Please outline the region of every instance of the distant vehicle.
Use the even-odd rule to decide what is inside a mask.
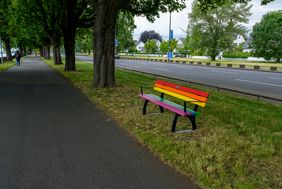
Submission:
[[[186,58],[186,55],[182,54],[175,54],[175,57],[184,58]]]
[[[115,55],[114,58],[115,59],[120,59],[120,56],[119,55]]]

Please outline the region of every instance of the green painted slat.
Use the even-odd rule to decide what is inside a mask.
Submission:
[[[146,94],[147,96],[151,96],[150,97],[165,103],[173,106],[181,110],[185,109],[184,108],[184,107],[180,105],[170,101],[162,98],[153,94]],[[186,111],[189,112],[193,113],[194,114],[199,116],[201,114],[198,112],[196,112],[190,109],[186,108]]]

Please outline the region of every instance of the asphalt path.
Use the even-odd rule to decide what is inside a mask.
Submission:
[[[129,69],[141,71],[163,75],[181,79],[189,81],[202,83],[220,87],[222,87],[239,91],[251,93],[265,96],[277,98],[282,100],[282,73],[267,72],[248,70],[244,70],[212,67],[193,65],[186,64],[164,63],[148,61],[116,59],[116,66]],[[92,62],[93,58],[88,56],[77,56],[76,59],[87,62]]]
[[[112,120],[102,112],[77,89],[71,85],[57,73],[53,71],[38,58],[29,57],[24,60],[22,66],[13,68],[0,75],[0,188],[10,189],[19,188],[27,189],[38,188],[42,189],[47,188],[85,189],[102,188],[174,188],[197,188],[189,179],[178,174],[171,168],[163,164],[149,152],[141,146]]]

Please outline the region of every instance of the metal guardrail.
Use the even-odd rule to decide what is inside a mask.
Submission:
[[[229,88],[218,86],[208,84],[197,82],[187,80],[174,77],[162,75],[154,73],[147,72],[136,70],[120,67],[116,66],[116,68],[123,70],[140,73],[155,76],[153,77],[158,77],[170,79],[179,81],[187,83],[190,85],[193,84],[198,85],[215,89],[218,91],[227,91],[236,93],[240,94],[254,97],[258,100],[268,100],[281,103],[282,105],[282,99],[268,96],[263,95],[259,95],[254,93],[243,91],[241,91]]]
[[[271,72],[282,73],[281,69],[279,70],[280,69],[276,66],[269,66],[269,69],[261,69],[263,68],[259,65],[252,65],[252,68],[246,68],[246,64],[235,64],[239,67],[237,67],[230,63],[224,64],[218,62],[213,65],[209,62],[194,61],[178,60],[177,60],[157,59],[153,57],[144,58],[143,56],[142,58],[136,57],[132,57],[122,56],[119,58],[124,59],[133,60],[152,61],[159,62],[163,62],[168,63],[166,62],[173,63],[179,63],[193,65],[201,66],[205,66],[221,68],[238,69],[242,70],[255,71]],[[225,65],[227,66],[222,66]]]

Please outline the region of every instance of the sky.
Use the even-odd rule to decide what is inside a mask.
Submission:
[[[165,40],[168,38],[169,18],[169,13],[164,13],[166,14],[161,13],[163,14],[160,14],[160,18],[157,18],[154,23],[151,23],[146,20],[146,18],[142,17],[135,17],[135,24],[137,27],[134,31],[134,39],[137,40],[139,39],[140,35],[143,31],[153,30],[160,34]],[[263,15],[270,11],[282,10],[282,0],[276,0],[266,5],[260,5],[260,0],[253,0],[249,3],[253,5],[251,11],[252,14],[249,19],[249,23],[246,26],[250,31],[252,27],[255,23],[260,22],[260,21]],[[180,37],[185,37],[185,33],[183,30],[187,29],[188,21],[188,15],[191,11],[191,7],[193,0],[187,0],[186,3],[186,8],[184,9],[180,12],[176,12],[172,13],[172,22],[171,24],[174,31],[174,38],[178,39]]]

